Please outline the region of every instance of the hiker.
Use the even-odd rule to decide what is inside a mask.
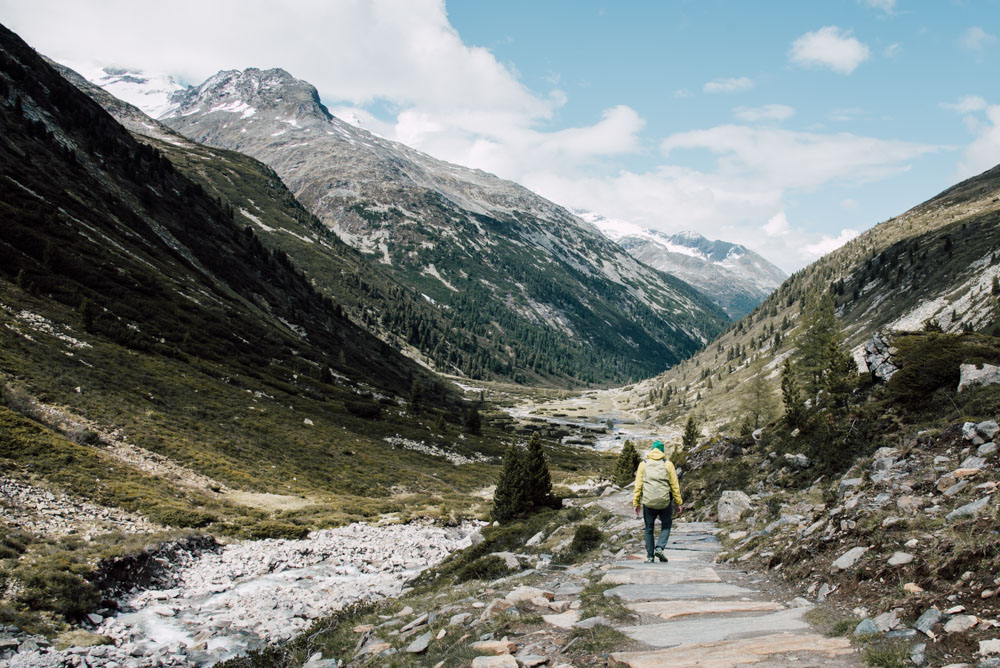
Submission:
[[[671,531],[673,503],[676,503],[678,516],[682,514],[683,508],[678,479],[674,466],[664,452],[664,444],[658,440],[653,443],[644,460],[637,468],[634,486],[633,503],[635,513],[638,517],[641,503],[645,528],[645,544],[648,562],[654,562],[654,556],[662,562],[668,562],[664,550]],[[654,547],[654,523],[658,517],[661,524],[661,531]]]

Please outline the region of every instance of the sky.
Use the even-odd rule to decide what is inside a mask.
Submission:
[[[1000,163],[1000,0],[854,0],[749,2],[713,0],[283,0],[178,0],[168,3],[139,0],[0,0],[0,21],[45,55],[78,66],[109,65],[168,75],[195,86],[219,70],[280,67],[313,84],[333,114],[435,156],[513,180],[562,205],[670,233],[692,230],[711,238],[745,244],[791,273],[861,232],[929,198],[953,184]]]

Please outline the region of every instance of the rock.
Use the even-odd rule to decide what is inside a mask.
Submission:
[[[896,629],[886,632],[885,637],[888,639],[900,639],[911,640],[918,637],[918,633],[916,630],[909,628],[903,629]]]
[[[721,523],[727,523],[739,521],[744,513],[752,508],[752,502],[748,495],[741,491],[728,490],[723,492],[719,500],[717,508],[718,521]]]
[[[515,606],[515,604],[509,601],[502,599],[493,599],[485,608],[483,612],[480,616],[480,619],[484,621],[492,618],[506,612]]]
[[[856,547],[849,550],[832,563],[834,572],[841,570],[846,570],[854,566],[869,549],[866,547]]]
[[[825,583],[821,585],[819,591],[817,595],[817,603],[823,603],[828,597],[831,594],[838,588],[829,586],[829,584]]]
[[[729,533],[728,536],[729,540],[738,541],[744,539],[748,535],[748,531],[735,531]]]
[[[401,628],[399,631],[402,634],[407,632],[427,623],[429,617],[428,613],[423,613]]]
[[[958,615],[951,618],[944,626],[944,631],[949,634],[954,633],[963,633],[975,627],[979,621],[977,617],[973,615]]]
[[[427,632],[419,636],[405,648],[405,652],[412,654],[419,654],[425,652],[428,648],[432,635],[432,631],[427,631]]]
[[[961,463],[960,468],[965,469],[973,469],[978,470],[984,467],[986,462],[984,458],[976,456],[970,456]]]
[[[540,655],[524,654],[519,654],[515,658],[519,666],[523,668],[533,668],[537,666],[543,665],[549,662],[549,657]]]
[[[853,633],[855,637],[877,634],[881,632],[880,630],[873,620],[869,618],[865,618],[857,625]]]
[[[604,616],[598,615],[599,616],[590,617],[579,621],[574,624],[574,627],[587,629],[591,629],[597,625],[612,626],[612,621]]]
[[[915,583],[912,582],[904,584],[903,589],[908,593],[912,594],[916,594],[923,593],[925,590],[921,587]]]
[[[997,446],[995,442],[992,442],[981,445],[977,450],[977,455],[984,458],[995,453],[997,450]]]
[[[554,599],[554,593],[550,591],[546,591],[538,588],[526,586],[519,586],[510,592],[505,596],[505,600],[515,603],[523,601],[530,601],[536,598],[542,598],[548,600]]]
[[[314,422],[309,418],[305,418],[303,422],[304,425],[309,426],[313,426]]]
[[[873,620],[877,628],[884,633],[898,628],[901,624],[899,616],[903,609],[897,608],[895,610],[878,615]]]
[[[896,503],[898,510],[911,514],[915,514],[922,508],[927,505],[928,501],[924,498],[910,495],[903,495],[897,499]]]
[[[922,666],[926,664],[926,643],[918,643],[913,645],[910,651],[910,661],[916,666]]]
[[[891,566],[899,566],[908,564],[912,562],[914,558],[912,554],[904,552],[896,551],[890,558],[887,563]]]
[[[92,624],[96,626],[102,623],[104,619],[102,616],[94,613],[88,613],[86,616],[87,620]]]
[[[986,496],[974,502],[967,504],[956,509],[946,515],[947,520],[952,521],[966,517],[974,517],[981,511],[987,507],[992,497]]]
[[[838,486],[838,497],[843,497],[848,490],[860,486],[863,481],[861,478],[847,478],[841,480]]]
[[[994,420],[989,420],[978,423],[975,428],[978,435],[979,435],[984,439],[988,441],[992,440],[1000,431],[1000,425]]]
[[[533,547],[538,545],[544,540],[545,534],[544,532],[540,531],[530,538],[525,544],[528,547]]]
[[[374,624],[366,624],[362,625],[354,626],[353,631],[355,633],[364,633],[371,630],[375,628]]]
[[[936,481],[935,486],[938,491],[943,493],[943,492],[957,483],[957,479],[952,473],[947,473],[943,475]]]
[[[958,494],[967,487],[969,484],[968,480],[961,480],[956,483],[942,492],[946,497],[952,497]]]
[[[872,470],[876,472],[882,472],[887,471],[892,468],[896,460],[894,456],[889,456],[880,458],[874,460],[871,466]]]
[[[1000,639],[992,639],[988,640],[983,640],[979,642],[979,654],[983,656],[987,656],[1000,654]]]
[[[501,640],[492,640],[480,641],[472,643],[470,647],[475,651],[480,652],[487,652],[496,655],[509,655],[516,651],[516,644],[505,638]]]
[[[513,553],[506,551],[500,552],[491,553],[487,556],[493,556],[498,557],[504,560],[505,564],[508,569],[519,569],[520,565],[516,557]]]
[[[952,474],[955,478],[959,479],[968,477],[973,476],[979,473],[981,469],[975,468],[958,468],[954,470],[953,469]]]
[[[472,619],[472,613],[464,612],[453,615],[449,620],[448,626],[463,625]]]
[[[806,455],[800,453],[796,454],[791,454],[785,453],[784,458],[785,462],[796,468],[801,469],[807,468],[812,464]]]
[[[518,668],[517,660],[510,654],[499,656],[482,656],[474,658],[471,664],[471,668]]]
[[[401,618],[409,616],[413,614],[413,610],[411,606],[406,606],[398,612],[393,616]]]
[[[962,426],[962,433],[963,437],[967,440],[972,440],[977,434],[976,423],[970,422],[965,422]]]
[[[935,625],[941,621],[942,613],[937,609],[932,607],[922,614],[913,625],[913,628],[933,639],[935,635],[932,630]]]
[[[869,372],[878,380],[886,383],[900,368],[893,362],[893,356],[896,352],[889,339],[885,334],[879,332],[874,334],[870,340],[864,344],[864,361]]]

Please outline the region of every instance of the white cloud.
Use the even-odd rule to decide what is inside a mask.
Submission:
[[[817,258],[827,254],[839,248],[854,238],[858,236],[859,231],[850,229],[843,229],[840,234],[836,237],[823,236],[818,242],[806,245],[803,249],[804,256],[810,258]]]
[[[971,51],[979,52],[983,52],[987,46],[991,45],[997,41],[997,37],[991,33],[987,33],[982,27],[977,26],[973,26],[964,31],[960,37],[959,42],[962,47]]]
[[[762,228],[765,234],[770,237],[777,237],[787,235],[791,229],[784,209],[770,218]]]
[[[883,51],[883,55],[887,58],[891,59],[895,59],[901,54],[902,50],[902,44],[897,42],[889,45]]]
[[[830,113],[830,120],[841,122],[850,122],[856,120],[865,113],[863,109],[859,107],[849,107],[847,108],[843,108],[833,109]]]
[[[850,198],[846,198],[840,202],[840,206],[844,209],[849,211],[853,211],[859,209],[860,203],[856,199]]]
[[[840,74],[850,74],[863,62],[869,58],[870,53],[869,48],[850,35],[852,31],[842,31],[838,26],[826,26],[816,31],[807,33],[794,40],[788,56],[794,64],[806,67],[827,67]]]
[[[1000,161],[1000,104],[986,107],[986,122],[970,119],[977,136],[964,151],[957,168],[956,173],[957,178],[964,179],[978,174],[997,165]]]
[[[860,0],[861,3],[871,8],[878,9],[890,15],[894,11],[896,0]]]
[[[954,103],[940,103],[940,107],[965,114],[977,111],[981,111],[987,109],[987,103],[982,97],[974,95],[967,95]]]
[[[703,92],[708,93],[732,93],[743,92],[752,89],[755,84],[753,80],[747,77],[739,77],[737,78],[723,78],[715,79],[704,84],[703,88]]]
[[[792,117],[797,112],[794,108],[787,105],[777,104],[770,104],[759,107],[737,107],[733,109],[734,116],[739,120],[750,123],[766,121],[773,121],[780,122]]]

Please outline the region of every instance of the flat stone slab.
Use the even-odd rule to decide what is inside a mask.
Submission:
[[[713,568],[707,567],[688,567],[684,568],[662,564],[653,563],[646,568],[635,568],[612,571],[603,576],[600,582],[606,584],[674,584],[686,582],[721,582],[721,578]]]
[[[689,599],[707,599],[734,598],[751,595],[756,592],[735,585],[713,582],[707,583],[682,583],[665,585],[659,584],[624,584],[604,591],[604,596],[619,596],[624,603],[644,601],[659,601]]]
[[[781,604],[771,601],[726,601],[722,600],[708,601],[651,601],[626,604],[629,609],[639,614],[657,616],[666,620],[687,616],[755,612],[771,612],[784,609]],[[710,620],[703,623],[712,623],[717,620]]]
[[[580,613],[576,610],[572,610],[561,614],[543,615],[542,618],[544,622],[552,626],[565,629],[571,629],[579,621]]]
[[[801,634],[780,633],[732,641],[696,644],[656,651],[612,653],[611,658],[631,668],[728,668],[738,665],[766,664],[767,666],[788,665],[817,665],[811,662],[802,663],[802,654],[808,659],[815,659],[817,654],[829,659],[854,652],[846,638],[827,638],[813,633]],[[778,662],[774,660],[777,656],[794,653],[799,661]]]
[[[674,647],[684,645],[718,642],[737,638],[795,631],[809,630],[810,626],[803,618],[807,608],[794,608],[763,615],[745,616],[729,616],[714,623],[707,623],[701,619],[692,619],[639,626],[628,626],[618,629],[623,633],[636,640],[658,648]]]

